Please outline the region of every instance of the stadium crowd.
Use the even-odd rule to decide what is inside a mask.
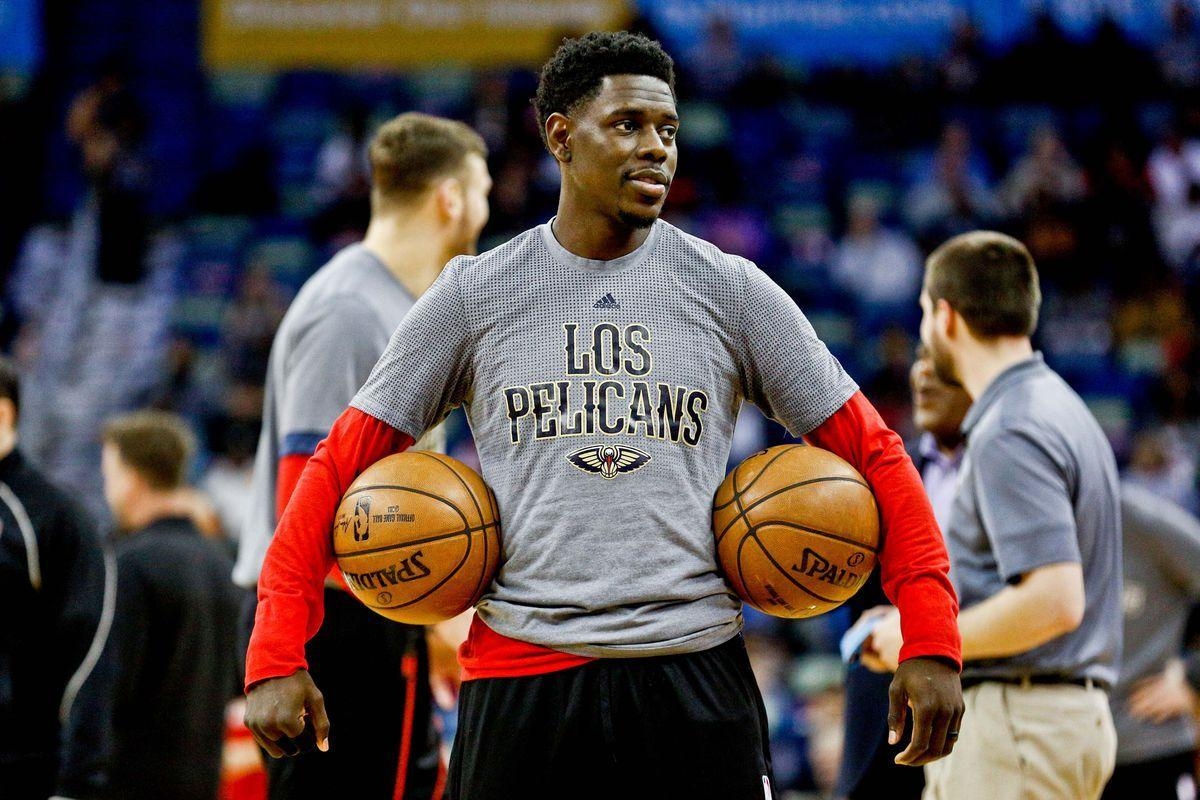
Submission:
[[[1200,406],[1200,21],[1179,2],[1168,37],[1149,50],[1131,43],[1114,23],[1104,23],[1088,40],[1071,39],[1045,16],[1018,46],[992,53],[966,20],[937,59],[911,57],[883,69],[843,66],[801,71],[742,45],[727,23],[715,19],[701,46],[678,54],[682,161],[664,218],[728,251],[752,259],[787,289],[892,426],[914,439],[908,373],[914,352],[924,254],[951,235],[981,227],[1009,232],[1026,243],[1041,271],[1045,300],[1035,345],[1089,403],[1113,444],[1125,480],[1199,513]],[[100,519],[107,518],[100,473],[101,427],[113,415],[143,406],[173,411],[187,419],[202,445],[194,482],[209,497],[229,549],[235,549],[262,409],[264,376],[273,334],[295,290],[337,249],[361,237],[369,214],[365,143],[378,123],[410,108],[466,121],[486,139],[495,184],[483,250],[551,216],[558,190],[553,161],[543,148],[529,101],[537,76],[523,69],[475,71],[446,66],[405,73],[207,73],[194,53],[172,56],[152,78],[144,68],[163,43],[77,58],[72,71],[5,88],[0,114],[23,145],[0,154],[0,176],[44,201],[16,206],[8,189],[0,244],[5,346],[23,370],[22,450]],[[782,789],[819,797],[833,785],[840,753],[842,668],[836,642],[851,620],[838,612],[801,624],[748,615],[748,634],[773,724],[775,768]],[[731,462],[785,437],[783,430],[748,411]],[[456,416],[449,431],[451,455],[473,462],[467,426]]]

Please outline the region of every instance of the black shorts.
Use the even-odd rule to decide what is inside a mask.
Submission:
[[[705,652],[676,656],[598,660],[580,667],[539,676],[473,680],[464,684],[460,694],[458,730],[451,758],[446,800],[537,800],[541,798],[620,798],[624,800],[683,798],[690,800],[761,800],[772,797],[767,719],[741,635]]]
[[[306,648],[309,671],[323,698],[330,721],[329,751],[305,753],[280,759],[266,757],[270,800],[327,800],[348,795],[367,800],[401,797],[405,800],[435,800],[441,786],[440,739],[434,727],[424,628],[397,624],[370,611],[346,592],[326,588],[324,623]],[[396,793],[402,780],[402,793]]]

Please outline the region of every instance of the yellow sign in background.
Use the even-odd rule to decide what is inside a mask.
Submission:
[[[445,61],[471,65],[540,64],[562,36],[591,30],[620,28],[630,19],[627,0],[205,0],[203,35],[204,60],[211,67],[337,68],[342,69],[423,65]]]

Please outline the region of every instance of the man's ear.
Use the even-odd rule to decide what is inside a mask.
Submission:
[[[0,430],[16,429],[17,423],[17,416],[16,407],[11,398],[5,397],[0,397]]]
[[[934,321],[944,339],[952,339],[961,332],[963,323],[961,316],[943,297],[935,301],[935,308]]]
[[[448,177],[438,182],[434,190],[434,198],[439,217],[446,221],[458,220],[465,212],[465,188],[461,180],[456,177]]]
[[[571,161],[571,144],[572,122],[568,117],[556,111],[547,118],[545,125],[545,131],[548,149],[557,161],[561,163],[567,163]]]

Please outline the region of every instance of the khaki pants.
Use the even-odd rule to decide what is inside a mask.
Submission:
[[[983,682],[964,691],[965,712],[957,745],[950,756],[926,766],[926,787],[922,800],[1094,800],[1099,797],[1115,766],[1116,738],[1106,693],[1102,689],[1067,685],[1015,685]]]

